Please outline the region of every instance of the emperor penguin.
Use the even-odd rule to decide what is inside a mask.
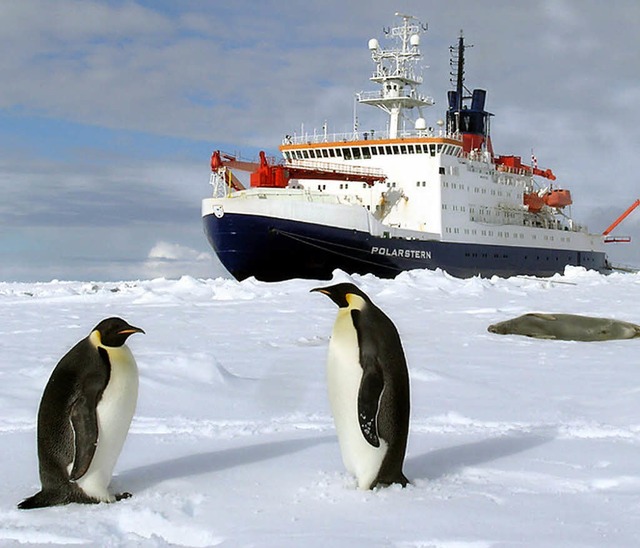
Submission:
[[[327,364],[328,393],[343,461],[347,470],[357,478],[358,488],[365,490],[393,484],[407,485],[408,481],[402,471],[409,429],[410,403],[409,377],[401,340],[394,324],[370,299],[367,295],[352,283],[341,283],[333,286],[312,289],[328,296],[339,307],[329,346]]]
[[[123,446],[136,407],[138,390],[138,370],[134,357],[125,343],[130,334],[145,332],[140,328],[136,328],[117,316],[101,320],[88,336],[76,344],[57,364],[45,388],[39,407],[37,425],[37,441],[41,490],[18,505],[19,509],[27,509],[74,503],[112,502],[130,497],[129,493],[113,495],[108,491],[113,469]]]

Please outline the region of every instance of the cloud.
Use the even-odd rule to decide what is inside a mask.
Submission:
[[[151,249],[144,264],[144,271],[148,277],[155,278],[159,277],[172,278],[179,277],[188,272],[193,276],[206,278],[213,277],[228,277],[229,275],[219,262],[212,252],[201,252],[180,244],[163,241],[158,241]]]
[[[148,257],[149,261],[155,261],[160,262],[164,261],[168,262],[177,261],[205,261],[210,259],[210,254],[199,252],[190,248],[174,243],[158,241],[149,252]]]

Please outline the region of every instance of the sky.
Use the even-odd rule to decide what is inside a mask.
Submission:
[[[369,80],[373,67],[366,43],[396,21],[394,12],[410,13],[429,26],[422,40],[424,92],[437,100],[426,116],[432,122],[443,117],[449,85],[449,49],[462,29],[471,48],[467,53],[466,85],[488,89],[487,107],[492,113],[492,139],[497,153],[521,155],[527,161],[533,149],[540,167],[554,169],[558,184],[572,190],[574,218],[600,233],[640,195],[635,172],[638,145],[635,139],[640,122],[640,41],[637,36],[640,4],[634,0],[605,3],[594,0],[488,1],[443,0],[371,1],[364,2],[283,0],[187,1],[3,0],[0,4],[0,66],[3,75],[0,102],[0,281],[115,280],[181,276],[212,277],[222,272],[203,234],[199,203],[209,195],[209,157],[215,148],[254,159],[261,148],[275,156],[283,135],[328,124],[330,131],[348,131],[352,126],[354,92],[376,89]],[[613,233],[632,236],[633,243],[608,247],[613,263],[640,266],[640,209]],[[384,114],[363,105],[357,110],[361,125],[384,126]]]

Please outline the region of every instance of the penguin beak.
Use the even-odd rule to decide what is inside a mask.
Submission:
[[[319,288],[314,288],[309,291],[312,292],[319,292],[326,295],[330,296],[330,292],[325,288],[323,288],[317,287]]]
[[[118,332],[118,334],[125,334],[129,335],[135,333],[139,333],[146,334],[144,330],[140,328],[132,326],[129,327]]]

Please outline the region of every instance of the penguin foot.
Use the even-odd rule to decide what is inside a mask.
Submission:
[[[128,492],[122,492],[124,493],[115,494],[115,499],[116,501],[120,501],[126,499],[128,499],[132,497],[132,494]]]

